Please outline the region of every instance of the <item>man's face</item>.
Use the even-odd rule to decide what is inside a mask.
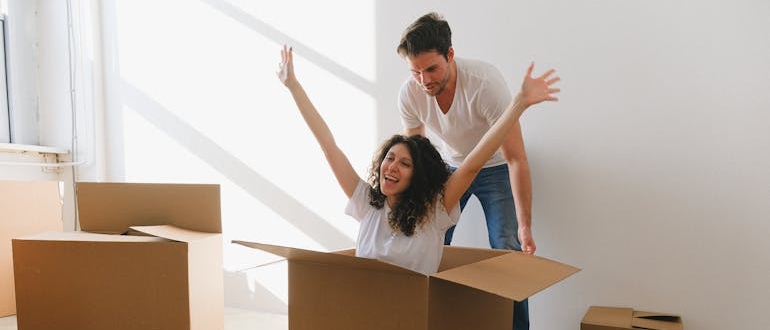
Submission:
[[[444,89],[449,81],[450,73],[450,68],[449,63],[446,58],[435,51],[423,52],[415,56],[407,56],[406,59],[413,77],[421,86],[426,93],[432,96],[438,96]]]

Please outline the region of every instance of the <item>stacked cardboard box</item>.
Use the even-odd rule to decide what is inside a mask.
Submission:
[[[18,330],[47,329],[111,330],[120,329],[190,329],[211,330],[224,329],[224,314],[220,194],[219,185],[114,183],[77,183],[77,200],[81,232],[52,231],[13,239],[13,248]]]

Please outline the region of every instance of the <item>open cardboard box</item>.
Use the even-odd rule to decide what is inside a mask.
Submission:
[[[577,268],[543,258],[513,251],[445,246],[441,264],[437,273],[429,276],[373,259],[355,257],[354,250],[323,252],[241,241],[232,242],[271,253],[288,259],[289,295],[289,328],[293,330],[318,329],[416,330],[435,329],[510,329],[513,321],[513,302],[523,300],[577,272]]]
[[[13,250],[18,330],[46,329],[186,329],[215,330],[224,328],[224,313],[220,192],[218,185],[193,184],[97,183],[80,182],[77,186],[79,220],[82,232],[48,232],[13,239]]]
[[[12,247],[11,241],[14,237],[29,235],[41,232],[52,231],[59,231],[63,230],[62,215],[62,205],[58,181],[0,181],[0,209],[3,213],[0,223],[0,317],[16,314],[13,268]]]
[[[581,322],[580,330],[626,330],[630,329],[637,330],[647,329],[652,330],[682,330],[683,326],[682,321],[679,315],[664,313],[636,311],[631,308],[618,307],[591,306],[585,315]]]

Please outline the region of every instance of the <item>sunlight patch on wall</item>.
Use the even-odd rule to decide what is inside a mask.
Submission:
[[[273,260],[251,254],[233,253],[238,247],[230,243],[233,240],[244,240],[274,244],[293,244],[299,247],[310,249],[323,250],[322,246],[311,237],[294,226],[281,216],[276,214],[266,205],[255,199],[229,179],[193,154],[184,146],[170,138],[167,133],[161,130],[140,116],[132,109],[126,108],[124,112],[125,134],[125,181],[130,182],[204,183],[220,184],[223,229],[224,261],[225,269],[233,271],[240,270]],[[242,255],[246,260],[237,258]]]
[[[227,241],[238,239],[318,250],[349,248],[355,240],[358,224],[343,213],[347,199],[334,178],[320,149],[299,115],[288,92],[275,76],[282,43],[289,42],[296,46],[295,60],[298,74],[314,102],[334,132],[338,142],[361,175],[365,175],[377,144],[375,95],[370,94],[375,71],[373,2],[317,3],[311,1],[263,4],[244,1],[132,1],[116,0],[117,68],[126,88],[122,94],[125,181],[219,183],[222,188],[222,214],[225,243],[225,267],[233,272],[263,261],[260,257],[234,252]],[[324,243],[324,234],[297,224],[299,220],[316,220],[323,222],[327,232],[339,232],[344,239],[334,243]],[[347,14],[332,12],[322,15],[318,13],[345,6]],[[276,203],[297,206],[295,211],[277,207]],[[292,11],[289,7],[301,6],[303,11]],[[281,195],[276,202],[273,191]]]

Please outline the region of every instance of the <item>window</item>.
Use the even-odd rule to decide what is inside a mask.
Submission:
[[[6,143],[10,142],[10,114],[7,83],[7,72],[6,41],[7,37],[6,30],[6,19],[5,15],[0,15],[0,143]]]

